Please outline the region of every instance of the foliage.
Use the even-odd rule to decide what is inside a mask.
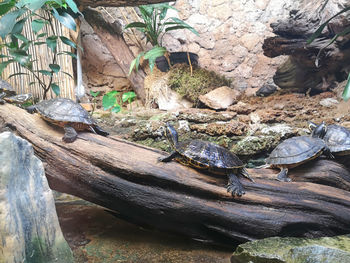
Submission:
[[[119,92],[114,90],[107,93],[103,96],[102,103],[104,110],[111,110],[111,112],[118,113],[120,110],[121,112],[121,106],[124,102],[128,102],[130,105],[131,107],[131,103],[136,97],[135,91],[134,93],[133,91],[127,92],[122,94],[121,99],[120,98],[120,94]],[[119,103],[118,101],[119,98]]]
[[[151,43],[153,48],[147,52],[142,52],[132,61],[129,72],[130,75],[134,68],[138,71],[139,64],[142,57],[147,60],[149,60],[149,65],[152,72],[155,62],[156,58],[165,55],[166,49],[162,45],[162,40],[165,34],[170,31],[181,29],[187,29],[194,33],[198,35],[197,31],[189,25],[180,19],[175,17],[166,18],[167,13],[169,9],[178,10],[166,3],[161,4],[143,5],[139,7],[140,12],[143,22],[134,22],[129,24],[124,28],[127,29],[134,28],[145,34],[147,42]]]
[[[76,26],[74,18],[68,13],[81,14],[73,0],[55,0],[51,1],[41,0],[6,0],[0,3],[0,15],[2,15],[0,22],[0,36],[3,40],[3,44],[0,45],[0,49],[6,48],[9,55],[1,55],[2,61],[0,64],[0,75],[7,66],[12,63],[18,64],[23,71],[10,75],[8,78],[19,75],[27,75],[32,74],[35,80],[31,85],[36,82],[40,85],[44,92],[44,100],[47,93],[50,89],[57,95],[61,92],[58,84],[53,82],[53,76],[61,71],[61,67],[57,63],[57,56],[62,55],[67,55],[75,57],[75,53],[67,52],[57,53],[57,46],[58,40],[72,48],[76,48],[76,44],[64,36],[58,36],[53,25],[53,18],[55,18],[68,28],[75,30]],[[44,69],[40,68],[38,61],[34,54],[30,54],[30,50],[35,46],[41,45],[46,45],[53,54],[51,63],[49,63],[49,68]],[[25,23],[30,23],[31,28],[35,35],[35,39],[31,40],[25,37],[22,33]],[[49,36],[45,29],[46,24],[51,28],[53,34]],[[45,82],[45,76],[50,77]],[[70,76],[68,72],[62,72],[64,73]],[[42,9],[41,13],[37,12]],[[35,18],[31,21],[31,17]]]
[[[199,103],[199,96],[205,94],[214,89],[218,87],[225,86],[230,86],[232,81],[224,77],[219,75],[213,71],[209,71],[205,69],[199,68],[194,68],[192,75],[188,69],[188,65],[179,65],[172,68],[169,72],[169,78],[168,85],[183,97],[193,102],[197,107]]]
[[[312,35],[309,39],[308,38],[307,44],[311,44],[316,38],[320,36],[323,30],[328,24],[331,20],[346,12],[350,10],[350,7],[346,7],[330,18],[319,27]],[[320,49],[318,53],[315,62],[317,68],[319,65],[319,58],[322,52],[329,46],[335,42],[338,38],[338,37],[343,36],[350,34],[350,26],[347,26],[342,32],[338,33],[324,46]],[[349,73],[347,81],[347,82],[344,88],[343,95],[342,95],[344,100],[347,101],[350,97],[350,71]]]
[[[100,93],[100,91],[94,92],[91,90],[90,89],[90,94],[93,98],[93,104],[92,108],[91,115],[93,114],[96,108],[96,99],[97,97]]]

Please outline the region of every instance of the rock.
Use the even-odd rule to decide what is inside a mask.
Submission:
[[[257,106],[245,103],[241,101],[240,100],[237,104],[229,106],[228,109],[230,111],[236,112],[238,114],[242,114],[246,115],[256,110]]]
[[[241,263],[246,262],[263,263],[267,262],[290,263],[302,263],[306,262],[311,263],[324,263],[328,262],[337,263],[350,262],[350,235],[343,235],[345,236],[327,237],[314,239],[296,238],[288,238],[272,237],[239,245],[231,257],[231,263]]]
[[[274,93],[277,89],[278,88],[274,85],[265,85],[259,89],[256,93],[256,96],[265,97],[270,95]]]
[[[231,150],[236,154],[242,156],[242,155],[246,156],[250,156],[258,154],[263,152],[267,152],[277,146],[279,142],[280,138],[279,136],[272,136],[269,135],[265,136],[247,136],[243,139],[239,141],[234,145],[233,146]]]
[[[73,262],[73,256],[69,246],[64,238],[59,225],[52,192],[49,187],[41,161],[34,155],[32,146],[26,141],[9,132],[0,133],[0,238],[2,241],[0,244],[0,262],[27,262],[44,263],[63,262],[68,263]]]
[[[326,99],[322,99],[320,102],[320,106],[321,105],[328,108],[334,107],[335,105],[339,103],[338,100],[337,100],[333,98],[324,98]]]
[[[187,120],[191,122],[200,123],[206,123],[216,121],[229,121],[233,119],[237,114],[238,113],[232,112],[216,112],[212,110],[205,109],[201,109],[189,108],[191,109],[186,109],[180,110],[176,113],[176,117],[180,120]]]
[[[222,86],[222,87],[217,88],[204,95],[199,96],[199,100],[208,107],[216,110],[229,108],[228,107],[232,104],[237,103],[240,92],[236,90],[234,90],[226,86]]]
[[[234,135],[239,136],[246,134],[247,130],[248,130],[248,126],[245,124],[235,120],[231,120],[230,122],[217,122],[206,124],[195,124],[190,126],[191,130],[194,130],[201,133],[205,133],[212,136],[218,136],[225,135],[230,136]]]

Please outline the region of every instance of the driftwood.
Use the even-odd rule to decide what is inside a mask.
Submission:
[[[114,7],[129,6],[133,6],[151,4],[167,2],[171,1],[163,0],[77,0],[76,2],[82,7],[94,7],[103,6],[108,7],[106,6]]]
[[[144,71],[140,68],[137,72],[133,72],[129,77],[128,75],[130,66],[133,59],[135,58],[129,47],[126,43],[122,35],[121,29],[120,25],[116,24],[111,24],[106,21],[99,12],[90,8],[88,8],[83,11],[84,16],[86,20],[94,30],[94,31],[104,44],[116,61],[125,75],[130,81],[137,96],[143,101],[145,100],[144,81],[145,75]]]
[[[350,26],[350,21],[341,15],[338,19],[332,20],[322,34],[310,44],[306,42],[322,23],[339,11],[345,6],[345,1],[340,1],[330,0],[323,10],[324,1],[313,1],[305,1],[298,12],[291,12],[289,19],[271,24],[273,31],[277,36],[265,39],[263,46],[264,54],[269,57],[274,57],[282,55],[289,55],[289,59],[275,72],[274,81],[281,89],[290,89],[297,92],[306,92],[317,93],[331,89],[335,86],[335,82],[345,80],[347,76],[346,72],[350,65],[350,52],[349,47],[350,39],[350,35],[340,38],[327,48],[323,49],[337,33],[342,32],[346,27]],[[316,63],[316,57],[322,48],[321,52]]]
[[[63,130],[49,124],[36,115],[31,115],[21,109],[9,104],[0,105],[0,126],[16,130],[17,134],[32,143],[36,154],[44,162],[46,174],[51,188],[66,193],[72,194],[112,210],[120,217],[138,225],[187,236],[194,239],[230,246],[247,241],[273,236],[300,236],[315,237],[350,233],[350,173],[348,169],[333,161],[321,159],[311,162],[290,171],[290,175],[294,182],[284,183],[274,180],[278,171],[270,169],[249,169],[249,172],[256,182],[254,183],[242,178],[241,181],[246,191],[245,196],[233,198],[225,190],[227,178],[202,173],[174,162],[162,163],[157,162],[157,158],[166,153],[119,139],[113,136],[103,137],[87,132],[79,134],[78,138],[74,143],[68,144],[62,142]]]

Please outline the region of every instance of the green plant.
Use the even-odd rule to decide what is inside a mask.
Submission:
[[[122,106],[121,106],[123,102],[128,102],[131,107],[131,102],[136,98],[136,94],[132,91],[128,92],[122,94],[121,99],[120,96],[120,92],[114,90],[107,93],[103,96],[102,103],[104,110],[111,110],[111,112],[117,113],[121,111]]]
[[[148,60],[151,71],[152,71],[155,64],[156,58],[164,55],[168,51],[162,45],[162,41],[164,34],[170,31],[174,30],[183,29],[187,29],[194,33],[198,35],[197,31],[189,25],[180,19],[175,17],[166,18],[167,13],[169,9],[178,10],[171,6],[167,2],[162,4],[142,5],[139,8],[141,16],[143,22],[134,22],[127,25],[124,29],[134,28],[145,34],[147,42],[151,43],[153,47],[152,49],[146,52],[142,52],[131,62],[129,73],[130,75],[134,68],[137,72],[142,56],[146,60]]]
[[[96,108],[96,99],[97,97],[100,93],[100,91],[94,92],[91,90],[90,89],[90,94],[93,98],[93,103],[92,110],[90,115],[94,115],[93,114]]]
[[[31,85],[37,82],[43,90],[43,98],[45,99],[50,87],[56,95],[59,95],[60,89],[57,83],[53,82],[53,76],[61,71],[61,67],[57,63],[57,56],[62,55],[68,55],[76,58],[75,54],[67,51],[58,53],[57,48],[58,41],[75,49],[77,45],[69,39],[63,36],[58,36],[53,24],[53,18],[55,18],[66,27],[70,29],[76,30],[76,25],[74,19],[68,12],[76,14],[81,14],[73,0],[55,0],[51,1],[39,0],[6,0],[0,3],[0,36],[3,40],[0,49],[7,48],[7,55],[1,54],[0,75],[7,66],[12,63],[17,63],[23,71],[12,74],[8,78],[19,75],[27,75],[32,74],[35,80]],[[34,46],[39,46],[46,45],[53,54],[52,59],[49,64],[49,68],[44,69],[40,67],[38,58],[33,54],[30,53]],[[35,39],[29,39],[22,34],[25,23],[30,23],[31,28],[35,35]],[[49,26],[53,33],[49,36],[47,32],[42,32],[45,25]],[[71,77],[69,73],[63,72]],[[37,12],[42,9],[42,12]]]
[[[319,36],[320,36],[325,27],[326,27],[331,20],[346,12],[350,10],[350,7],[346,7],[330,18],[325,22],[321,25],[319,27],[311,36],[308,40],[306,44],[310,44]],[[337,34],[324,46],[320,49],[316,57],[315,63],[317,68],[319,65],[319,58],[322,52],[329,46],[336,41],[338,37],[343,36],[350,34],[350,26],[348,26],[341,32]],[[350,72],[349,72],[346,85],[345,85],[342,96],[345,101],[347,101],[350,97]],[[326,1],[322,9],[323,9],[328,2],[329,1]]]

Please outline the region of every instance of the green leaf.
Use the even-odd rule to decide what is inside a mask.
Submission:
[[[135,68],[135,71],[138,71],[139,64],[141,57],[143,57],[145,53],[143,52],[142,52],[131,62],[129,70],[129,75],[131,74],[134,68]]]
[[[189,30],[198,36],[199,36],[199,33],[192,27],[180,19],[175,17],[171,17],[170,19],[174,21],[174,22],[178,24],[178,26],[182,26],[182,28],[168,29],[168,28],[165,30],[166,32],[171,30],[180,29],[187,29]]]
[[[14,63],[16,61],[12,60],[8,60],[6,61],[5,61],[1,63],[0,64],[0,75],[1,75],[3,71],[10,63]]]
[[[142,28],[146,28],[146,24],[141,22],[135,22],[131,23],[128,23],[130,24],[126,25],[124,29],[133,28],[138,28],[136,29]]]
[[[15,6],[16,2],[16,0],[6,0],[0,3],[0,16],[4,15],[5,14],[9,11]]]
[[[108,92],[107,94],[104,95],[102,99],[102,105],[105,111],[106,110],[107,110],[111,108],[115,105],[117,100],[115,96],[111,95],[110,96]]]
[[[16,23],[11,31],[12,34],[21,34],[23,29],[23,27],[27,19],[28,18],[24,18],[20,20],[16,22]]]
[[[16,38],[24,42],[25,43],[29,43],[30,42],[24,35],[20,34],[13,34]]]
[[[117,105],[112,108],[111,112],[116,113],[120,112],[121,108],[121,106],[117,104]]]
[[[48,23],[47,21],[41,19],[37,19],[32,21],[32,25],[31,26],[34,33],[37,34],[44,26],[44,25]]]
[[[350,73],[349,73],[346,85],[344,88],[342,96],[345,101],[347,101],[350,97]]]
[[[15,5],[20,8],[21,8],[25,6],[26,7],[32,11],[34,12],[35,11],[41,8],[45,4],[47,0],[21,0]]]
[[[56,83],[52,83],[50,86],[53,91],[56,95],[57,96],[59,96],[60,92],[60,88],[59,87]]]
[[[100,91],[95,92],[91,90],[90,91],[90,95],[95,98],[100,94]]]
[[[57,64],[49,64],[50,69],[55,73],[58,73],[60,70],[60,66]]]
[[[10,32],[12,32],[13,27],[15,26],[17,17],[21,16],[25,11],[25,10],[20,9],[8,13],[1,17],[0,20],[0,36],[3,40]]]
[[[71,15],[66,12],[62,11],[60,15],[57,10],[53,7],[52,6],[53,15],[58,21],[66,27],[75,31],[76,31],[76,24],[74,19]]]
[[[135,92],[131,91],[129,92],[127,92],[122,95],[122,101],[124,102],[128,101],[130,104],[136,97],[136,96]]]
[[[67,0],[65,1],[73,12],[77,14],[77,13],[81,15],[82,17],[83,15],[79,10],[76,4],[73,0]]]
[[[46,44],[46,42],[35,42],[34,45],[41,45]]]
[[[349,7],[342,9],[342,10],[333,16],[321,25],[311,36],[307,41],[307,44],[310,44],[321,34],[323,30],[332,19],[345,12],[349,10],[350,10],[350,7]]]
[[[76,49],[77,48],[76,44],[66,37],[62,36],[60,36],[61,41],[65,44],[70,46]]]
[[[57,45],[57,38],[59,37],[52,35],[54,36],[50,36],[46,38],[46,43],[50,49],[54,52],[55,52]]]
[[[76,54],[72,53],[73,52],[64,51],[57,54],[58,55],[68,55],[76,59],[77,59],[77,58]]]
[[[50,71],[46,70],[38,70],[38,72],[44,75],[51,76],[54,74]]]
[[[39,38],[43,37],[47,35],[47,33],[42,33],[38,35],[37,38]]]
[[[28,55],[26,51],[25,50],[17,49],[10,49],[9,52],[10,54],[14,59],[17,62],[21,65],[24,66],[30,62],[31,55]]]

